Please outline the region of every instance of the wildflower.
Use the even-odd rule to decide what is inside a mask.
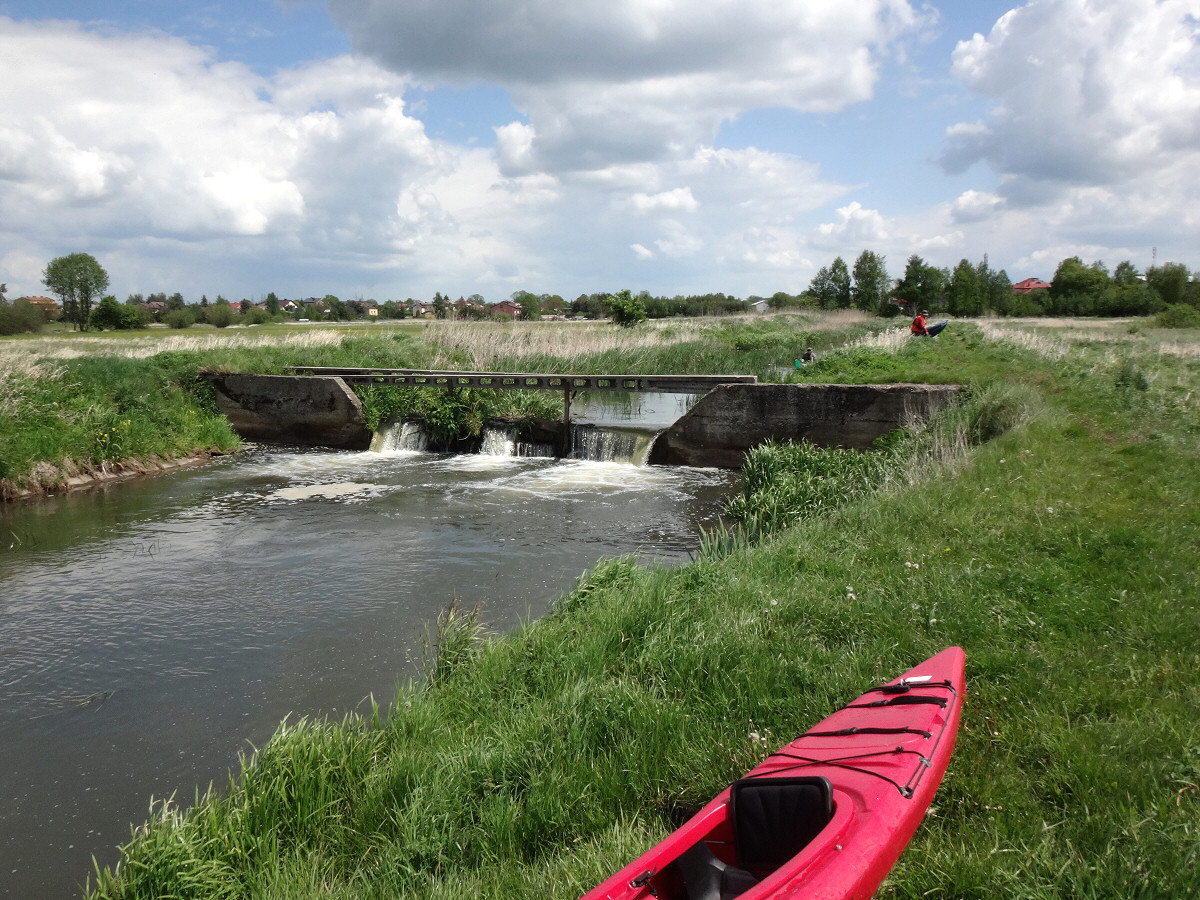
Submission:
[[[1047,507],[1047,513],[1051,514],[1055,513],[1053,507]]]

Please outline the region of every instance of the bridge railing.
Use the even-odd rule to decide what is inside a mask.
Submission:
[[[584,391],[653,392],[703,394],[722,384],[756,384],[757,376],[737,375],[706,376],[702,375],[598,375],[468,372],[405,369],[289,366],[293,374],[304,375],[335,376],[349,383],[373,383],[446,388],[480,388],[506,390],[550,390],[574,393]]]

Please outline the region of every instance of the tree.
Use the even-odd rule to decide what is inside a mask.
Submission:
[[[1086,266],[1077,255],[1061,261],[1051,282],[1047,312],[1053,315],[1088,315],[1093,313],[1110,284],[1111,280],[1102,262],[1098,261]]]
[[[1118,264],[1113,271],[1112,279],[1114,283],[1121,286],[1131,285],[1141,281],[1141,274],[1130,260],[1125,260]]]
[[[904,276],[895,287],[896,296],[912,306],[913,311],[938,309],[943,307],[943,296],[950,277],[948,271],[927,263],[918,255],[914,254],[908,258]]]
[[[629,289],[624,289],[608,298],[609,312],[614,322],[623,328],[632,327],[645,320],[647,315],[641,295],[634,297]]]
[[[891,281],[886,270],[885,257],[865,249],[857,259],[853,268],[853,276],[852,299],[859,309],[878,312],[883,311],[891,292]]]
[[[812,278],[806,292],[814,299],[821,308],[829,309],[835,307],[837,302],[837,288],[833,280],[831,272],[828,266],[822,266]]]
[[[539,300],[537,296],[525,290],[515,291],[510,298],[521,307],[521,312],[519,318],[523,320],[533,320],[540,319],[541,315],[541,308]]]
[[[436,319],[446,319],[450,310],[450,304],[447,298],[443,296],[440,292],[436,292],[433,301],[433,311]]]
[[[947,291],[947,308],[951,314],[961,316],[977,316],[982,312],[983,302],[983,294],[977,269],[964,258],[956,266],[951,275]]]
[[[278,314],[280,307],[280,303],[277,295],[273,292],[269,292],[265,300],[266,311],[272,317]]]
[[[1189,279],[1188,269],[1182,264],[1167,262],[1160,266],[1150,268],[1146,274],[1146,281],[1168,307],[1185,301]]]
[[[834,305],[838,308],[849,308],[852,301],[851,278],[848,266],[842,258],[838,255],[830,266],[830,276],[834,293]]]
[[[63,305],[65,317],[81,331],[87,330],[94,298],[102,295],[109,285],[109,278],[107,273],[94,257],[86,253],[75,253],[53,259],[47,266],[43,274],[43,282],[49,290],[58,295]]]

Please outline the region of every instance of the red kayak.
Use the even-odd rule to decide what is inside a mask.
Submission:
[[[921,821],[946,770],[955,743],[965,689],[963,649],[951,646],[886,685],[871,689],[768,758],[718,796],[669,837],[584,896],[583,900],[710,900],[784,898],[835,900],[870,897],[890,870]]]

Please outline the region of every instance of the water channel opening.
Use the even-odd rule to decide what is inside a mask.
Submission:
[[[470,452],[483,457],[552,458],[646,466],[657,437],[700,399],[700,395],[653,393],[596,393],[582,396],[575,404],[576,416],[567,429],[559,422],[539,420],[523,423],[494,420],[487,422]],[[422,422],[412,420],[382,424],[369,446],[372,452],[386,454],[409,451],[438,452],[448,449],[427,433]]]
[[[623,463],[638,466],[646,465],[654,442],[662,430],[631,427],[603,426],[587,423],[571,423],[569,443],[523,438],[518,423],[491,422],[484,426],[476,452],[481,456],[535,458],[562,458],[586,461]],[[375,453],[426,452],[435,449],[436,443],[417,420],[384,425],[374,436],[370,450]]]

